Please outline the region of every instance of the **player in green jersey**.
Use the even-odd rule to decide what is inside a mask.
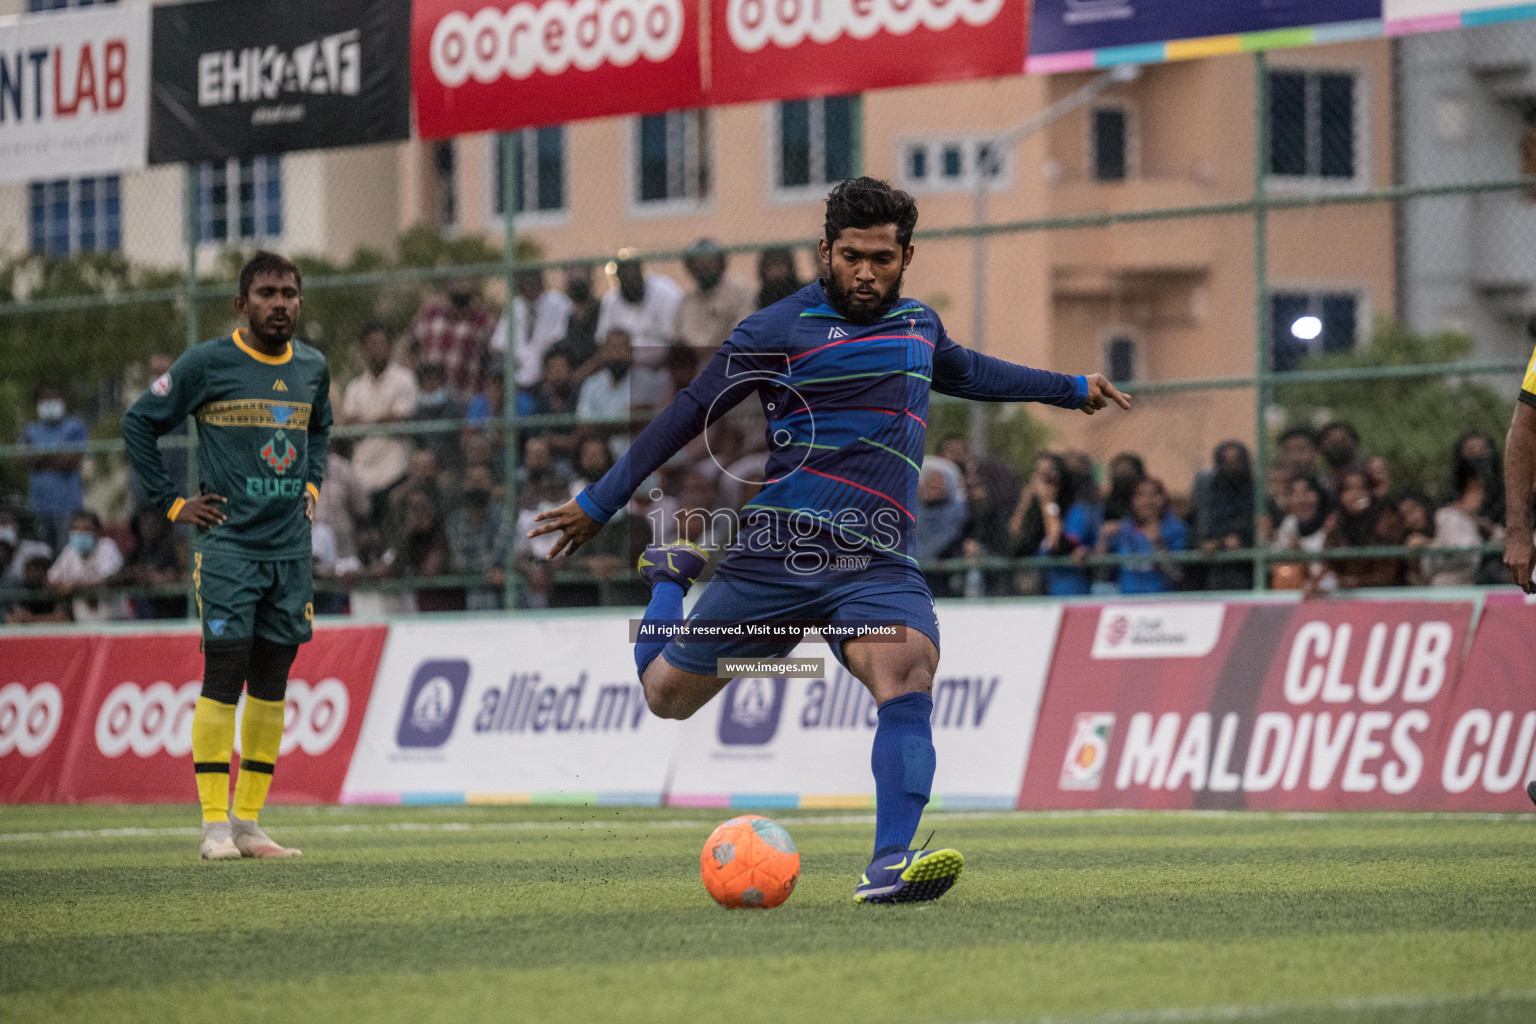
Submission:
[[[302,303],[300,272],[287,258],[259,251],[242,268],[235,305],[248,326],[190,349],[135,402],[122,419],[122,433],[131,461],[150,496],[172,521],[195,526],[193,565],[205,665],[202,691],[192,719],[192,755],[203,820],[202,858],[295,857],[300,852],[274,843],[256,824],[272,780],[282,736],[287,676],[298,649],[312,634],[311,523],[325,468],[332,417],[329,400],[330,377],[323,354],[293,338]],[[156,441],[190,416],[196,417],[200,493],[190,499],[180,496],[160,457]],[[241,727],[242,757],[230,816],[230,766],[241,689],[247,690]]]

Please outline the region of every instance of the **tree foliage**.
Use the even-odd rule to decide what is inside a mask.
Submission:
[[[1396,484],[1436,492],[1446,480],[1454,441],[1464,432],[1477,429],[1501,441],[1509,419],[1510,402],[1491,387],[1472,378],[1438,376],[1282,385],[1276,388],[1276,399],[1291,423],[1318,426],[1333,419],[1350,421],[1361,435],[1361,453],[1386,456],[1392,466]],[[1308,359],[1301,369],[1366,369],[1452,362],[1466,357],[1473,347],[1470,337],[1449,331],[1425,336],[1384,318],[1378,321],[1368,344],[1353,351]]]

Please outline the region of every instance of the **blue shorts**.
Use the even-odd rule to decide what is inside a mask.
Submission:
[[[688,619],[747,621],[778,619],[803,619],[855,621],[898,621],[925,634],[939,648],[939,632],[934,603],[925,578],[918,572],[841,575],[798,583],[780,578],[758,582],[718,571],[690,611]],[[718,658],[780,658],[788,655],[797,643],[778,640],[671,641],[663,648],[662,655],[672,666],[691,673],[715,675]],[[835,657],[846,667],[840,639],[828,642]]]

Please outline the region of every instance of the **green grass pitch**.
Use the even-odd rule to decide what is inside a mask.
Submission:
[[[701,843],[725,812],[552,807],[272,808],[263,819],[272,834],[305,849],[302,862],[198,863],[194,807],[181,807],[4,808],[0,813],[0,1020],[150,1022],[538,1021],[905,1022],[1098,1021],[1107,1024],[1236,1020],[1352,1022],[1536,1022],[1536,816],[1165,814],[1062,815],[930,813],[921,834],[965,851],[968,868],[956,888],[937,904],[870,908],[850,901],[873,832],[868,814],[777,812],[802,849],[802,882],[786,906],[772,911],[725,911],[711,903],[697,876]]]

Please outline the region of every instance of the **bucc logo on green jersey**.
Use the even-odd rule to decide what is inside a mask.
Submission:
[[[276,473],[283,474],[293,463],[297,459],[298,453],[282,430],[278,430],[260,451],[260,455]]]

